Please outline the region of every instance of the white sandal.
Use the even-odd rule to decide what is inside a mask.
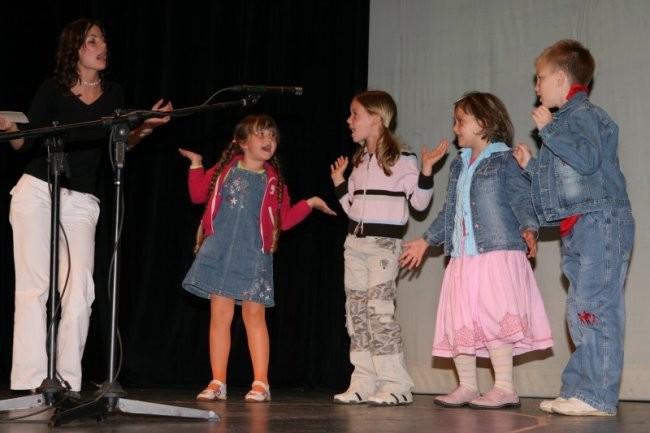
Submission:
[[[213,402],[221,400],[227,400],[227,385],[220,381],[215,379],[211,381],[207,387],[203,391],[197,395],[196,400],[206,402]]]
[[[246,394],[245,399],[246,402],[267,402],[271,400],[270,387],[269,385],[257,380],[252,383],[251,388],[260,387],[264,389],[264,391],[259,391],[252,389]]]

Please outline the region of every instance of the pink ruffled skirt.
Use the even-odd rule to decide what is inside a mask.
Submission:
[[[509,345],[513,347],[513,355],[549,348],[553,345],[550,326],[543,302],[530,264],[524,251],[492,251],[477,255],[452,258],[447,266],[443,280],[437,314],[433,350],[433,356],[454,357],[461,354],[489,357],[488,350]]]

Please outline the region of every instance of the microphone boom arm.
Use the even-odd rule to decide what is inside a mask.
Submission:
[[[124,113],[117,111],[115,115],[92,121],[67,124],[58,124],[53,126],[9,132],[0,133],[0,142],[7,141],[19,138],[24,138],[46,136],[58,136],[74,130],[107,127],[123,123],[128,123],[131,125],[138,124],[150,118],[157,118],[169,116],[174,117],[180,117],[189,115],[198,112],[238,107],[244,107],[255,104],[259,98],[259,95],[248,95],[246,98],[207,105],[203,105],[178,109],[166,112],[162,111],[142,110],[131,111]]]

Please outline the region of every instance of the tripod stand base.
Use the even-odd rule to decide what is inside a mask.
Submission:
[[[99,421],[104,420],[109,413],[113,413],[117,411],[130,414],[152,415],[201,419],[206,419],[212,421],[220,421],[219,415],[213,411],[182,407],[121,398],[102,397],[96,400],[82,404],[74,408],[62,411],[57,411],[50,420],[50,426],[58,426],[72,420],[84,417],[94,417]]]
[[[0,401],[0,412],[3,411],[29,409],[41,406],[46,404],[46,396],[43,394],[35,394],[3,400]]]
[[[27,412],[23,415],[19,416],[18,419],[26,418],[30,418],[39,414],[45,414],[51,412],[54,408],[54,413],[71,409],[83,404],[83,401],[75,397],[78,393],[73,393],[61,391],[57,388],[54,392],[52,389],[33,394],[15,398],[0,401],[0,412],[18,410]]]
[[[35,408],[44,405],[56,405],[57,401],[60,402],[69,399],[65,395],[66,388],[56,379],[45,378],[38,389],[37,388],[33,394],[15,398],[0,401],[0,411],[27,409]]]
[[[82,418],[94,418],[98,421],[104,421],[109,414],[120,412],[128,414],[150,415],[185,418],[204,419],[211,421],[220,421],[220,416],[214,411],[147,402],[123,398],[126,393],[116,381],[109,385],[105,384],[103,388],[104,393],[92,401],[84,401],[66,394],[57,387],[41,387],[48,390],[40,393],[0,401],[0,412],[15,410],[28,410],[34,408],[52,406],[55,410],[49,421],[50,427],[59,426],[65,423]]]

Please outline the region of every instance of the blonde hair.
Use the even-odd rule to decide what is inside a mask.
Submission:
[[[568,39],[562,39],[542,51],[535,61],[535,64],[546,63],[565,72],[568,76],[572,84],[579,84],[587,86],[591,83],[595,70],[595,61],[589,50],[576,40]]]
[[[376,156],[379,165],[388,177],[392,174],[391,168],[400,157],[402,145],[394,134],[396,125],[397,107],[394,100],[388,93],[378,90],[372,90],[359,93],[353,99],[365,108],[367,112],[374,115],[378,115],[381,119],[383,128],[377,143]],[[352,158],[353,166],[358,166],[362,159],[366,150],[362,147],[357,150]]]

